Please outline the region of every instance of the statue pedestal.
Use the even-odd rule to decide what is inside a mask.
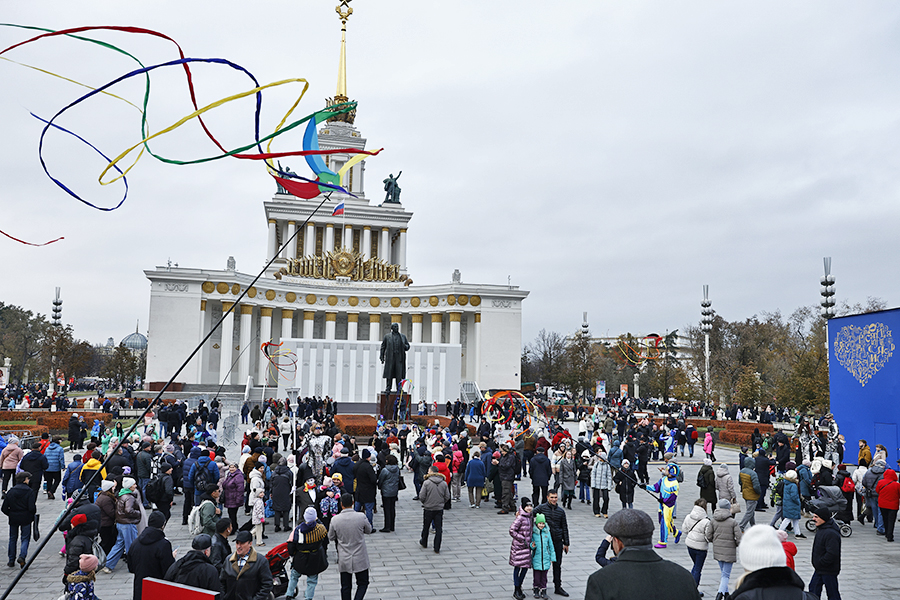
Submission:
[[[396,420],[394,412],[395,403],[400,396],[400,392],[393,392],[389,393],[380,392],[377,396],[378,411],[387,421]],[[409,395],[405,393],[403,395],[402,401],[408,405],[409,405],[410,399]]]

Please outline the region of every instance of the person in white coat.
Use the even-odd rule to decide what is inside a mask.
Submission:
[[[690,513],[684,519],[681,530],[685,533],[688,552],[693,564],[691,573],[699,588],[702,570],[708,551],[708,541],[706,537],[706,528],[709,523],[707,508],[708,504],[705,499],[699,498],[695,502]]]

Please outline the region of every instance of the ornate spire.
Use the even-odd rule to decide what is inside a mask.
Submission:
[[[340,4],[335,9],[341,21],[341,41],[338,76],[336,93],[333,99],[330,98],[326,100],[326,106],[332,106],[343,103],[348,102],[346,79],[346,23],[353,10],[349,5],[352,0],[340,0]],[[329,122],[337,121],[341,121],[352,124],[355,118],[355,108],[353,111],[336,115],[328,119]]]

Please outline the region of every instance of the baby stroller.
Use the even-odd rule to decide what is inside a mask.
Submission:
[[[834,516],[845,511],[847,506],[846,498],[843,495],[839,486],[820,486],[817,491],[817,498],[810,500],[809,505],[814,508],[818,508],[823,507],[829,510]],[[838,524],[841,536],[846,538],[852,536],[852,528],[848,522],[834,518]],[[814,519],[809,519],[804,523],[808,531],[813,532],[816,530],[816,524]]]

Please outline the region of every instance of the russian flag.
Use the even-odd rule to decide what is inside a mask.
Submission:
[[[332,216],[336,216],[343,215],[344,213],[344,203],[342,202],[336,206],[332,214]]]

